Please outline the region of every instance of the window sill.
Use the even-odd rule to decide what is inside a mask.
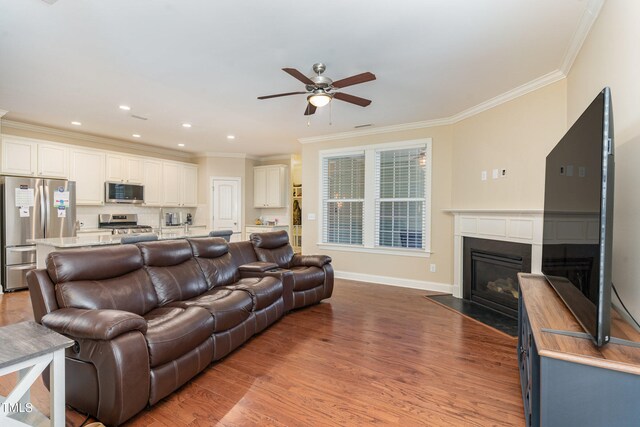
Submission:
[[[422,250],[410,249],[401,249],[381,248],[377,247],[375,248],[359,246],[345,245],[322,243],[317,243],[318,248],[319,247],[327,250],[349,252],[355,252],[375,254],[402,256],[421,258],[428,258],[431,256],[432,252]]]

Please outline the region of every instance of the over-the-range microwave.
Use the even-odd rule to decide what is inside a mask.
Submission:
[[[110,203],[123,203],[140,204],[144,203],[144,186],[142,185],[121,183],[117,182],[105,182],[105,202]]]

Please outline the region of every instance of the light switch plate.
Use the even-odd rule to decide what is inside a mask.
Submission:
[[[485,170],[481,172],[481,179],[482,181],[486,181],[487,179],[487,171]]]
[[[316,214],[314,213],[310,213],[307,215],[307,219],[310,221],[315,221],[316,219]]]
[[[499,169],[493,169],[492,172],[492,178],[494,179],[498,179],[499,177]]]

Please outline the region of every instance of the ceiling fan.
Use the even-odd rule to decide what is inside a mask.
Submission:
[[[319,63],[313,64],[313,71],[317,74],[309,78],[296,69],[292,68],[281,69],[298,80],[305,84],[306,91],[290,92],[258,97],[258,99],[268,99],[278,97],[301,94],[308,94],[307,98],[308,104],[303,115],[311,115],[315,113],[317,108],[327,105],[333,98],[364,107],[368,106],[371,102],[370,100],[337,91],[338,89],[370,81],[375,80],[376,76],[370,72],[366,72],[335,81],[321,74],[326,70],[325,64]]]

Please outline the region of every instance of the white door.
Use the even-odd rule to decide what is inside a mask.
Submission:
[[[212,196],[212,212],[213,216],[212,225],[213,230],[218,230],[229,229],[234,231],[234,233],[240,233],[242,225],[240,219],[242,208],[241,201],[240,178],[214,178],[212,186],[213,195]]]

